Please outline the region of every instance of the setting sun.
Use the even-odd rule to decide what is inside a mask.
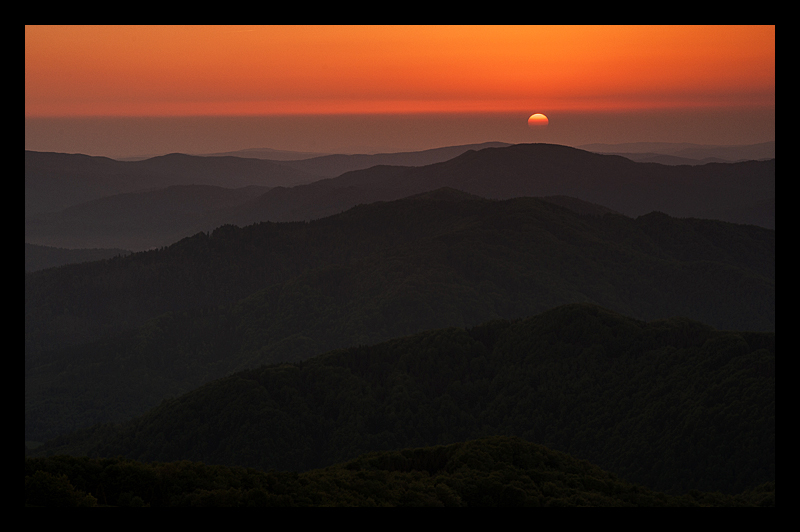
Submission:
[[[755,142],[774,139],[775,77],[775,26],[166,26],[25,26],[25,93],[26,147],[106,154],[221,151],[242,145],[313,151],[367,151],[408,150],[487,141],[521,142],[542,141],[570,144],[644,139],[723,143]],[[557,121],[528,118],[539,109]]]
[[[541,113],[537,113],[532,115],[528,119],[528,125],[533,128],[538,128],[546,126],[550,123],[548,117]]]

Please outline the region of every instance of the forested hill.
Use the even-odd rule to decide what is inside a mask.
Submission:
[[[496,320],[474,328],[434,330],[372,346],[351,347],[295,364],[272,365],[237,373],[162,404],[145,415],[119,426],[101,426],[58,439],[39,449],[39,453],[88,452],[90,456],[122,456],[147,461],[189,460],[268,469],[302,471],[341,462],[367,452],[449,443],[494,435],[514,435],[591,462],[631,482],[673,493],[684,493],[691,489],[737,493],[775,479],[775,334],[719,331],[685,318],[645,322],[628,318],[592,305],[576,304],[557,308],[522,321]]]
[[[684,316],[724,329],[771,331],[775,326],[774,231],[705,220],[677,219],[656,213],[634,219],[618,215],[583,215],[535,198],[494,201],[475,199],[454,190],[420,197],[360,206],[340,215],[308,223],[261,224],[240,228],[226,225],[210,234],[200,234],[160,250],[26,274],[25,328],[26,342],[26,439],[38,441],[97,422],[124,420],[213,379],[260,364],[302,360],[337,348],[373,343],[434,328],[473,326],[491,319],[526,317],[564,303],[591,302],[642,320]]]

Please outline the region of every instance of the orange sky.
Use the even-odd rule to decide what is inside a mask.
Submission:
[[[421,26],[406,27],[114,26],[25,26],[25,117],[110,116],[190,116],[463,112],[639,110],[736,107],[775,107],[775,30],[774,26],[516,27],[449,27]]]

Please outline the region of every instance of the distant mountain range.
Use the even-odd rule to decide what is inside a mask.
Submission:
[[[59,211],[69,207],[108,196],[125,193],[149,191],[177,185],[204,185],[231,188],[251,186],[292,186],[313,181],[320,178],[275,162],[237,157],[201,157],[178,154],[171,154],[134,162],[118,161],[103,157],[91,157],[86,155],[25,151],[25,210],[26,216]]]
[[[304,152],[289,152],[265,149],[245,150],[224,154],[199,156],[174,153],[141,160],[120,161],[108,158],[74,154],[25,151],[25,203],[26,215],[54,212],[92,200],[118,194],[148,191],[178,185],[204,185],[238,189],[246,186],[289,187],[339,175],[345,172],[381,165],[421,166],[450,159],[469,150],[495,146],[509,146],[504,143],[487,143],[447,147],[421,151],[368,155],[322,155]],[[274,160],[266,160],[266,155],[272,156]]]
[[[468,151],[479,151],[487,148],[512,146],[511,144],[499,142],[485,142],[487,143],[454,146],[411,152],[348,155],[336,154],[321,156],[303,160],[286,161],[285,164],[305,172],[325,177],[335,177],[351,171],[386,165],[391,166],[425,166],[446,161],[456,157]]]
[[[277,161],[292,161],[306,159],[328,155],[330,153],[309,152],[305,152],[286,150],[279,150],[268,148],[252,148],[225,152],[194,154],[209,157],[223,157],[230,156],[248,158],[263,159]]]
[[[443,161],[459,155],[468,149],[480,150],[486,147],[504,147],[512,144],[500,142],[486,142],[486,143],[439,148],[413,152],[345,155],[290,151],[259,148],[217,153],[200,154],[206,156],[232,156],[265,159],[279,161],[298,161],[291,166],[329,177],[334,177],[348,171],[379,165],[419,166]],[[673,165],[684,164],[696,165],[712,162],[739,162],[749,160],[765,160],[775,158],[775,141],[745,145],[709,145],[689,143],[654,142],[642,142],[611,144],[597,143],[576,146],[577,148],[597,153],[621,155],[637,162],[654,162]]]
[[[265,149],[252,149],[208,155],[213,156],[225,155],[241,157],[249,157],[281,161],[286,165],[320,177],[335,177],[350,171],[364,169],[380,165],[409,166],[423,166],[449,160],[469,150],[479,150],[490,147],[504,147],[512,144],[497,142],[486,142],[484,143],[452,146],[409,152],[401,152],[370,154],[313,154],[305,152],[296,152]]]
[[[597,143],[578,146],[580,148],[591,152],[620,155],[638,162],[651,162],[670,165],[691,165],[706,164],[712,162],[738,162],[750,160],[766,160],[775,158],[775,141],[748,145],[720,146],[685,143],[642,142],[619,144],[607,144]]]
[[[707,218],[774,228],[774,160],[683,167],[637,163],[623,157],[597,154],[564,146],[541,144],[521,144],[466,152],[442,162],[420,166],[377,166],[343,173],[337,177],[294,186],[275,186],[259,195],[254,188],[231,203],[200,199],[196,190],[183,201],[176,198],[177,189],[130,193],[123,196],[98,198],[93,205],[76,206],[61,212],[26,216],[26,242],[59,247],[104,247],[141,250],[164,245],[199,231],[208,231],[227,223],[246,225],[262,221],[287,221],[310,220],[334,214],[361,203],[392,200],[447,186],[486,198],[501,199],[524,196],[569,196],[604,206],[631,217],[658,210],[673,216]],[[280,169],[286,179],[310,178],[307,172],[333,161],[361,164],[387,158],[421,162],[427,157],[442,157],[446,149],[410,154],[392,154],[376,156],[333,156],[285,163],[306,165],[305,170],[252,159],[170,156],[162,160],[137,163],[118,163],[160,168],[173,165],[183,168],[170,179],[223,182],[217,169],[224,168],[228,174],[227,188],[247,181],[233,170],[237,160],[251,163],[262,172],[260,182],[281,182],[263,177],[264,168]],[[61,197],[57,190],[66,183],[86,180],[84,175],[70,168],[91,162],[92,176],[107,185],[121,181],[112,160],[89,161],[83,156],[28,153],[26,159],[59,159],[70,162],[63,174],[70,176],[58,187],[41,178],[43,163],[38,163],[29,182],[39,183],[39,205],[42,197]],[[223,196],[223,192],[208,188],[206,194]],[[179,207],[196,201],[194,208]],[[154,185],[139,174],[141,182]],[[144,174],[153,180],[154,173]]]
[[[241,150],[201,155],[208,156],[232,156],[294,162],[290,166],[326,177],[334,177],[348,171],[382,165],[423,166],[450,159],[469,149],[479,150],[488,147],[504,147],[512,144],[500,142],[488,142],[479,144],[446,147],[413,152],[347,155],[275,150],[267,148]],[[617,144],[596,143],[575,146],[586,151],[623,156],[637,162],[653,162],[670,165],[695,165],[713,162],[739,162],[749,160],[765,160],[775,158],[775,141],[745,145],[709,145],[689,143],[647,142],[621,143]]]

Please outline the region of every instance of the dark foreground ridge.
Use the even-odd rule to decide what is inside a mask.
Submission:
[[[449,445],[369,454],[347,463],[301,474],[207,465],[195,462],[144,463],[123,459],[90,459],[61,456],[45,459],[26,459],[25,506],[225,506],[229,507],[308,506],[425,506],[442,507],[636,506],[645,507],[681,506],[775,506],[775,485],[770,483],[736,495],[693,491],[679,496],[672,496],[629,483],[589,463],[517,438],[496,437]]]
[[[430,331],[372,346],[352,347],[295,364],[272,365],[236,373],[160,405],[143,416],[119,425],[100,425],[55,440],[37,449],[37,454],[72,453],[100,457],[124,456],[143,461],[195,460],[206,463],[294,471],[325,467],[370,452],[450,443],[494,435],[517,436],[591,462],[627,480],[676,495],[694,489],[734,494],[775,480],[775,334],[718,331],[686,318],[645,322],[624,317],[591,304],[562,306],[529,319],[516,321],[497,320],[469,329],[452,328]]]

